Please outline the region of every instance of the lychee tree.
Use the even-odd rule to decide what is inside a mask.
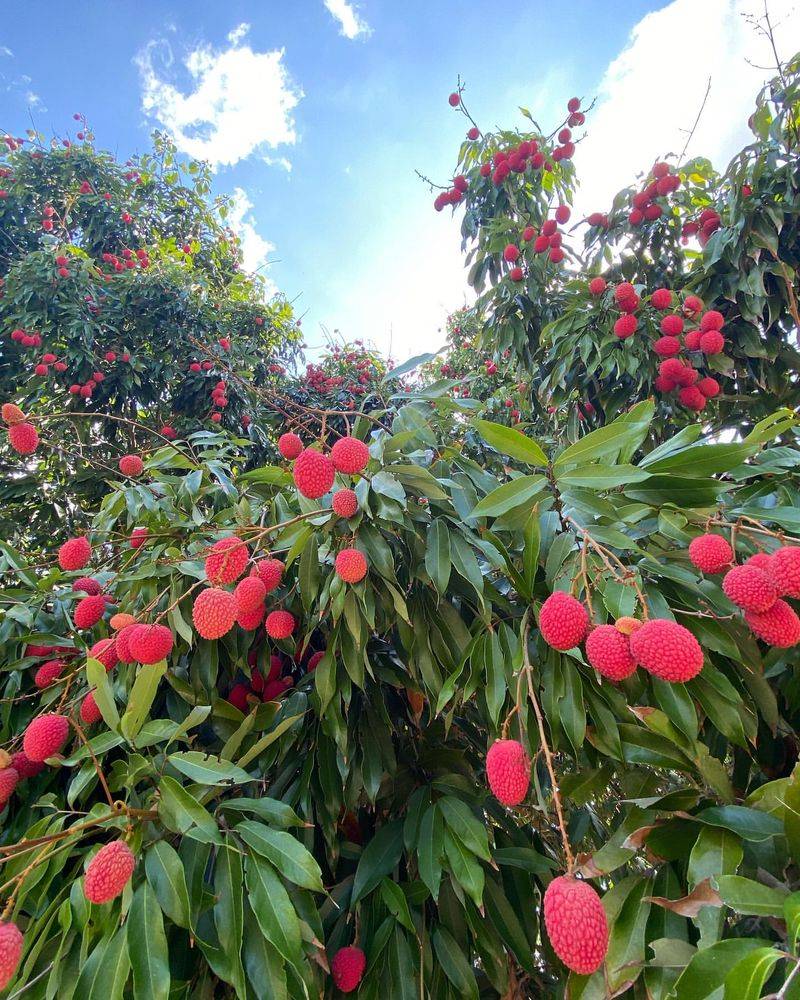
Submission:
[[[755,415],[684,407],[669,414],[646,380],[614,409],[602,392],[580,422],[538,387],[547,347],[514,348],[518,319],[502,327],[499,289],[482,336],[529,367],[539,410],[512,427],[425,378],[403,382],[415,363],[384,370],[353,410],[315,396],[303,411],[285,406],[272,464],[252,460],[258,445],[220,430],[130,449],[123,476],[99,465],[103,499],[56,533],[45,551],[0,542],[3,708],[0,969],[2,987],[35,995],[298,997],[355,993],[362,997],[748,997],[797,995],[800,777],[797,768],[800,554],[795,413],[764,385],[755,390]],[[46,490],[50,441],[35,407],[22,409],[9,400],[1,415],[9,431],[7,456]],[[535,302],[553,324],[588,280],[561,270]],[[643,295],[608,273],[609,322],[638,313]],[[667,284],[643,251],[637,266],[650,292]],[[705,291],[698,317],[721,312],[725,332],[734,322]],[[525,172],[511,165],[494,198],[506,197]],[[236,385],[256,401],[265,392],[243,370]],[[700,293],[670,282],[671,303]]]

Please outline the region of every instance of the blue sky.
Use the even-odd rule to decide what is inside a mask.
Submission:
[[[518,105],[526,105],[543,122],[557,121],[569,96],[599,97],[575,162],[584,174],[582,206],[603,209],[612,193],[660,154],[681,148],[711,73],[712,93],[692,148],[723,162],[743,139],[754,92],[765,74],[745,62],[767,63],[763,44],[742,16],[762,6],[760,0],[575,0],[567,5],[540,1],[497,5],[439,0],[280,0],[205,0],[100,4],[84,0],[63,4],[11,0],[5,6],[0,38],[0,126],[16,134],[33,122],[44,133],[71,129],[73,111],[84,112],[93,124],[98,144],[124,157],[147,148],[149,131],[156,126],[169,129],[186,151],[212,160],[217,190],[237,193],[237,218],[250,264],[272,261],[264,273],[297,303],[310,347],[324,343],[324,329],[370,340],[399,359],[440,344],[444,317],[467,297],[456,222],[433,212],[429,193],[413,168],[445,181],[450,175],[466,121],[447,106],[447,97],[461,73],[470,109],[482,128],[519,124]],[[800,47],[798,0],[770,0],[786,56]]]

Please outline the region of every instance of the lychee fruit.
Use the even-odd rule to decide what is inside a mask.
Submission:
[[[267,558],[258,561],[251,571],[251,576],[256,575],[261,579],[264,584],[266,589],[266,593],[270,593],[276,589],[280,585],[285,568],[284,564],[281,560],[274,558]]]
[[[684,320],[679,316],[674,314],[670,314],[663,317],[660,324],[661,331],[664,335],[676,337],[682,333],[684,328]]]
[[[58,560],[61,569],[68,571],[81,569],[87,565],[91,557],[91,546],[86,536],[79,536],[63,543],[59,549]]]
[[[353,437],[343,437],[336,441],[332,447],[330,457],[334,467],[338,472],[351,475],[361,472],[369,462],[369,451],[367,445],[362,441]]]
[[[20,779],[19,773],[12,765],[4,768],[0,769],[0,809],[4,808],[14,791]]]
[[[147,527],[135,527],[132,531],[128,541],[131,548],[136,549],[140,548],[144,544],[149,534]]]
[[[158,663],[167,658],[172,650],[174,639],[171,631],[168,627],[158,624],[140,624],[132,627],[127,636],[127,645],[129,654],[134,661],[147,665]]]
[[[633,335],[638,327],[638,321],[636,317],[629,313],[624,314],[626,315],[621,316],[615,321],[613,329],[614,334],[620,339],[626,339]]]
[[[126,664],[134,662],[135,658],[132,654],[129,648],[129,640],[134,630],[139,627],[138,623],[132,623],[121,628],[115,638],[115,649],[119,661]]]
[[[73,619],[75,627],[79,629],[84,629],[91,628],[101,620],[105,612],[106,604],[105,597],[101,594],[88,596],[80,600],[76,606],[74,612]]]
[[[701,412],[706,406],[706,398],[696,385],[692,385],[680,389],[678,396],[679,400],[682,405],[695,412]]]
[[[722,314],[715,310],[709,310],[701,316],[700,326],[701,334],[710,331],[720,331],[724,324],[724,318]]]
[[[293,460],[297,458],[303,450],[303,444],[301,439],[296,433],[288,432],[280,436],[278,440],[278,448],[282,456],[289,460]]]
[[[736,605],[746,611],[755,612],[765,612],[773,605],[778,598],[778,590],[768,574],[754,565],[742,565],[733,567],[725,575],[722,582],[723,589],[727,597]]]
[[[773,553],[770,562],[770,575],[781,596],[788,596],[796,599],[800,598],[800,546],[782,546]]]
[[[606,280],[599,276],[590,280],[588,288],[590,293],[593,297],[598,297],[605,292],[607,285]]]
[[[4,403],[0,409],[0,414],[2,415],[2,419],[7,425],[11,426],[24,423],[26,419],[25,415],[21,409],[15,404],[11,403]]]
[[[591,630],[586,639],[585,648],[588,661],[601,675],[615,682],[625,679],[635,671],[636,663],[631,653],[628,636],[622,633],[615,625],[603,624]]]
[[[745,612],[744,618],[746,623],[755,634],[769,645],[779,648],[789,648],[800,642],[800,619],[790,605],[779,598],[766,612]]]
[[[69,735],[69,720],[64,716],[59,714],[52,713],[39,716],[31,721],[25,731],[23,739],[23,750],[27,758],[33,762],[41,762],[59,753],[63,748]]]
[[[609,934],[606,915],[599,896],[589,884],[569,875],[554,878],[548,886],[544,896],[543,905],[545,926],[554,950],[564,964],[577,975],[590,975],[602,966],[608,947]]]
[[[344,548],[338,554],[335,561],[335,571],[340,578],[346,582],[353,584],[362,580],[367,575],[367,561],[363,553],[354,548]]]
[[[701,379],[697,382],[697,388],[707,399],[715,397],[720,393],[720,386],[718,381],[712,377],[708,376]]]
[[[216,587],[211,587],[201,592],[195,600],[192,611],[193,621],[198,632],[202,637],[210,640],[217,639],[228,633],[236,621],[237,607],[235,598],[232,593]]]
[[[553,648],[564,651],[574,648],[584,640],[589,626],[589,617],[585,606],[573,596],[561,591],[555,591],[542,604],[539,617],[539,628],[545,642]]]
[[[100,711],[96,703],[93,692],[89,692],[84,698],[81,703],[80,710],[80,719],[87,725],[91,725],[101,720],[102,716]]]
[[[39,435],[32,423],[24,422],[13,425],[8,428],[8,436],[10,445],[17,453],[25,455],[33,453],[37,448],[39,441]]]
[[[700,350],[705,354],[710,356],[720,354],[724,349],[725,340],[722,334],[717,330],[711,330],[701,334],[699,341]]]
[[[37,670],[34,678],[34,682],[37,688],[43,689],[51,685],[63,672],[64,664],[61,660],[51,660],[46,662],[41,666]]]
[[[116,840],[103,846],[94,856],[87,867],[84,879],[84,892],[86,899],[93,903],[100,904],[110,901],[121,894],[132,876],[136,862],[134,854],[124,841]]]
[[[503,259],[509,263],[514,263],[518,260],[520,253],[518,247],[513,244],[508,244],[503,251]]]
[[[672,293],[669,289],[663,288],[659,288],[652,293],[650,301],[652,307],[658,310],[665,310],[671,307],[673,299]]]
[[[96,580],[90,577],[81,577],[74,581],[72,585],[73,592],[82,592],[89,595],[96,595],[100,593],[102,589],[100,583]]]
[[[4,989],[14,976],[22,956],[23,948],[23,935],[13,922],[2,921],[0,925],[0,989]]]
[[[340,489],[333,494],[332,503],[332,507],[335,513],[340,517],[348,519],[354,516],[358,510],[358,501],[356,493],[350,489]]]
[[[492,792],[501,803],[511,806],[517,805],[524,800],[529,787],[531,766],[530,760],[524,748],[518,741],[509,739],[499,739],[494,742],[487,753],[486,762],[487,779]]]
[[[331,973],[336,987],[343,993],[350,993],[357,989],[363,976],[366,966],[366,957],[364,952],[356,946],[348,946],[338,950],[331,962]],[[453,103],[453,98],[459,95],[451,95],[450,102],[453,106],[458,105],[458,100]]]
[[[126,454],[120,459],[118,464],[120,472],[124,475],[131,477],[138,477],[142,472],[144,467],[142,459],[138,455],[132,454]]]
[[[296,622],[294,616],[289,612],[282,610],[275,610],[268,615],[265,622],[265,628],[268,635],[272,638],[278,640],[285,639],[292,635],[296,626]]]
[[[217,541],[211,548],[205,562],[205,568],[206,576],[212,584],[229,584],[238,579],[245,571],[249,558],[249,552],[246,544],[235,536],[228,536]]]
[[[705,573],[711,574],[718,573],[730,565],[734,557],[734,552],[728,541],[722,535],[707,533],[693,539],[689,544],[688,553],[691,561],[695,567]]]
[[[681,347],[679,339],[673,336],[662,336],[653,343],[653,349],[655,353],[662,357],[672,357],[680,353]]]
[[[236,623],[246,631],[254,631],[264,620],[266,612],[265,604],[262,603],[250,611],[245,612],[241,611],[237,611]]]
[[[250,686],[244,683],[238,683],[232,687],[228,694],[227,701],[241,712],[246,713],[249,709],[248,698],[253,692]]]
[[[671,620],[665,619],[654,619],[646,622],[630,636],[631,653],[638,664],[655,676],[672,683],[685,682],[698,674],[703,666],[703,652],[695,636],[683,626]]]
[[[329,457],[314,449],[305,448],[296,460],[293,469],[293,477],[296,487],[303,496],[312,499],[318,499],[327,493],[333,485],[336,470],[332,461]]]
[[[31,761],[24,752],[19,751],[13,755],[11,761],[11,767],[17,771],[20,780],[26,780],[37,776],[45,767],[44,763]]]
[[[234,595],[237,605],[237,614],[253,612],[263,604],[267,591],[263,580],[257,575],[251,575],[240,581],[235,588]]]
[[[116,648],[116,640],[113,638],[104,638],[93,644],[89,651],[89,656],[101,663],[108,672],[116,666],[119,660]]]

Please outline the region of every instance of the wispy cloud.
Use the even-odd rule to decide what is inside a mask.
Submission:
[[[203,44],[187,52],[181,60],[191,79],[191,86],[184,92],[175,82],[175,56],[167,40],[152,40],[136,57],[142,84],[142,109],[169,131],[181,151],[209,162],[214,169],[235,164],[265,147],[275,148],[296,143],[295,125],[292,113],[303,95],[286,68],[283,49],[258,52],[242,42],[250,26],[242,23],[228,34],[229,47],[219,49]]]
[[[354,5],[346,0],[324,0],[325,7],[339,24],[339,34],[351,40],[361,37],[367,37],[372,33],[372,29],[362,17]]]
[[[247,192],[241,187],[236,186],[233,191],[226,222],[240,239],[243,265],[246,270],[252,272],[262,269],[267,264],[269,253],[275,249],[275,245],[265,239],[257,232],[255,219],[252,214],[253,204]],[[274,289],[272,282],[267,282]]]
[[[6,46],[0,46],[0,55],[7,57],[13,57],[13,51]]]

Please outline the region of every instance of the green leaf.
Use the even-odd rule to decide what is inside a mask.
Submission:
[[[386,877],[381,882],[381,896],[385,905],[400,923],[413,934],[416,933],[406,897],[401,887]]]
[[[190,909],[184,867],[179,855],[171,845],[162,840],[155,843],[145,854],[145,868],[148,880],[153,888],[161,908],[173,922],[184,928],[190,928]]]
[[[725,979],[725,989],[724,996],[725,1000],[758,1000],[762,994],[762,989],[777,962],[783,957],[779,951],[770,947],[762,947],[754,950],[731,969]]]
[[[445,827],[444,834],[444,844],[445,854],[451,871],[456,880],[473,901],[477,907],[482,907],[485,878],[483,869],[476,859],[474,854],[454,835],[449,827]]]
[[[433,353],[424,353],[420,355],[414,356],[398,366],[389,370],[383,378],[381,382],[386,383],[392,381],[404,375],[420,366],[433,360],[440,352]]]
[[[115,731],[119,729],[120,719],[106,669],[98,660],[88,657],[86,667],[87,680],[90,687],[94,689],[94,698],[104,720],[110,729]]]
[[[284,877],[294,884],[313,891],[324,891],[319,865],[305,847],[290,834],[282,831],[275,831],[264,825],[253,821],[243,821],[236,826],[235,830],[252,849],[272,863]]]
[[[534,466],[546,466],[548,462],[547,455],[537,443],[518,430],[501,424],[485,420],[478,419],[473,422],[481,437],[498,452]]]
[[[390,873],[399,862],[403,848],[403,824],[398,820],[380,828],[366,846],[359,860],[354,879],[350,904],[354,904],[369,893],[381,882],[382,878]]]
[[[192,781],[208,786],[240,784],[256,780],[240,767],[232,763],[213,756],[196,751],[184,751],[170,754],[167,759],[170,764]]]
[[[745,840],[758,842],[783,833],[783,825],[778,818],[768,813],[742,806],[728,805],[710,807],[695,815],[694,819],[705,824],[726,828],[736,833]]]
[[[729,972],[744,958],[767,943],[755,939],[740,938],[721,941],[697,952],[693,957],[675,984],[674,993],[676,1000],[705,1000],[723,985]]]
[[[98,943],[82,967],[75,988],[75,995],[90,1000],[121,1000],[130,969],[126,935],[125,929],[120,929],[109,938],[105,938]]]
[[[127,941],[134,982],[134,997],[138,1000],[165,1000],[169,997],[171,980],[166,937],[164,930],[162,913],[153,890],[148,883],[144,881],[135,892],[127,923]]]
[[[171,777],[164,775],[161,779],[159,785],[160,796],[158,802],[159,818],[168,829],[176,833],[186,833],[195,827],[203,833],[203,837],[210,842],[221,842],[216,821],[198,801],[187,790]]]
[[[130,741],[135,738],[148,716],[157,692],[161,677],[165,674],[167,667],[166,661],[162,660],[155,665],[140,665],[132,690],[129,695],[127,708],[122,718],[120,727],[123,734]]]
[[[489,850],[487,829],[483,823],[478,819],[465,802],[453,796],[444,796],[439,800],[438,804],[447,825],[456,837],[474,854],[487,861],[491,861],[491,854]]]
[[[455,988],[459,997],[474,1000],[478,1000],[478,991],[472,967],[464,954],[450,933],[443,925],[440,924],[434,928],[432,935],[433,947],[437,958],[445,974]]]
[[[553,465],[556,475],[573,466],[585,465],[602,460],[607,462],[615,460],[623,450],[631,455],[644,440],[654,413],[654,403],[649,400],[635,405],[632,409],[605,426],[591,432],[560,453]]]
[[[636,483],[651,478],[649,473],[634,466],[625,464],[616,466],[598,465],[583,466],[559,473],[557,479],[558,487],[582,487],[600,491],[615,488],[630,483]]]
[[[530,502],[535,496],[544,491],[547,485],[547,479],[539,474],[519,477],[494,489],[476,505],[470,513],[470,518],[490,516],[497,517]]]
[[[738,875],[720,875],[718,879],[718,891],[724,903],[738,913],[745,915],[770,916],[783,917],[784,905],[789,890],[779,890]]]
[[[427,534],[425,561],[425,567],[439,595],[443,596],[446,591],[451,570],[450,536],[446,521],[442,518],[435,518]]]
[[[300,925],[294,906],[280,878],[270,863],[255,855],[249,854],[245,860],[246,881],[250,903],[262,932],[267,939],[286,960],[299,968],[302,963],[302,943]]]
[[[441,860],[444,853],[444,826],[443,817],[435,803],[428,807],[421,820],[418,843],[417,861],[420,877],[430,891],[434,901],[438,899],[442,870]]]
[[[302,827],[307,825],[287,803],[267,797],[258,799],[240,798],[224,801],[219,804],[219,810],[227,812],[242,812],[251,813],[266,821],[270,825],[274,825],[286,829],[293,827]]]

